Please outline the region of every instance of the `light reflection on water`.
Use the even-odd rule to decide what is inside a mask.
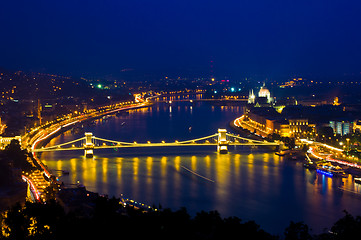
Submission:
[[[71,174],[60,177],[61,181],[73,184],[80,180],[89,190],[118,197],[119,193],[150,205],[157,204],[177,210],[184,205],[191,214],[203,210],[217,210],[224,216],[237,216],[245,220],[255,220],[264,229],[273,233],[282,233],[290,221],[304,221],[319,233],[325,227],[330,227],[338,218],[342,217],[344,209],[355,215],[361,214],[361,186],[354,183],[351,175],[344,179],[327,177],[304,168],[302,163],[285,159],[263,149],[239,147],[230,149],[230,154],[222,155],[215,152],[215,147],[192,147],[184,149],[167,149],[95,150],[95,159],[87,159],[82,156],[83,152],[48,152],[41,155],[50,169],[67,170]],[[225,127],[230,120],[241,114],[242,107],[222,107],[197,104],[191,108],[185,104],[172,106],[172,117],[168,105],[164,104],[145,109],[132,110],[129,115],[98,121],[96,125],[87,127],[86,131],[91,131],[97,136],[117,140],[145,142],[149,139],[153,142],[181,140],[204,136],[214,133],[218,127]],[[49,145],[65,142],[83,136],[84,132],[76,133],[69,131],[50,141]],[[123,128],[121,122],[127,122]],[[192,125],[192,131],[187,130]]]
[[[297,221],[304,221],[319,231],[326,227],[331,226],[342,214],[343,209],[360,213],[360,187],[354,184],[352,177],[341,179],[333,179],[303,168],[300,163],[289,160],[285,160],[272,153],[252,152],[246,151],[224,155],[212,152],[208,154],[188,155],[147,156],[146,154],[137,157],[126,155],[121,158],[119,153],[99,154],[93,159],[88,159],[70,154],[64,158],[64,153],[48,153],[47,159],[58,159],[44,162],[52,169],[70,170],[70,174],[59,178],[66,183],[74,183],[79,181],[85,185],[88,190],[115,196],[124,195],[148,204],[160,204],[164,207],[175,209],[185,206],[192,214],[201,210],[212,210],[217,209],[224,216],[238,216],[245,220],[254,219],[265,228],[272,232],[282,232],[290,220]],[[340,187],[357,192],[340,191]],[[271,220],[277,216],[278,221]],[[185,170],[187,168],[193,172]]]

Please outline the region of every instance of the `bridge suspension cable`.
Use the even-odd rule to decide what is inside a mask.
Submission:
[[[218,129],[218,133],[203,137],[189,140],[181,141],[170,142],[166,143],[163,141],[160,143],[150,143],[150,140],[146,143],[126,142],[112,140],[96,137],[91,134],[93,133],[85,133],[85,137],[77,139],[64,143],[48,147],[43,147],[39,149],[33,149],[34,152],[50,151],[71,150],[75,150],[84,149],[87,154],[92,155],[95,148],[116,148],[131,147],[172,146],[176,146],[207,145],[218,145],[218,148],[222,149],[227,153],[227,145],[263,145],[276,146],[280,144],[278,143],[269,142],[245,138],[228,133],[227,134],[225,129]],[[83,141],[81,146],[75,146],[74,143],[78,142]],[[103,145],[99,145],[93,140],[102,141]],[[70,147],[62,147],[70,144],[74,144]],[[206,141],[213,138],[214,142]],[[241,140],[246,142],[237,142],[237,140]],[[231,138],[236,139],[236,140],[229,139]],[[205,140],[205,142],[200,142]]]
[[[84,138],[86,137],[82,137],[82,138],[77,139],[64,143],[48,147],[42,148],[44,150],[49,150],[55,148],[59,148],[63,146],[71,144],[77,142],[79,142],[86,139]]]
[[[214,134],[212,135],[200,138],[189,140],[177,142],[179,144],[183,144],[192,143],[198,141],[199,141],[207,139],[214,137],[215,137],[219,134]]]
[[[270,145],[278,145],[275,143],[264,141],[257,140],[251,139],[246,138],[235,135],[229,133],[225,134],[230,137],[232,137],[238,139],[239,139],[253,143],[260,143]]]
[[[100,138],[94,136],[93,138],[92,136],[92,139],[99,140],[101,141],[113,143],[127,145],[131,145],[135,143],[124,142],[111,140]]]

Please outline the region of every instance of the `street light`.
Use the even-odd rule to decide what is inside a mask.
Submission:
[[[346,138],[347,143],[346,148],[347,151],[349,151],[349,147],[350,149],[349,144],[350,139],[348,138]]]

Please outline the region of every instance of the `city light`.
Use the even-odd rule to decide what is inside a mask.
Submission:
[[[361,133],[361,72],[360,43],[361,1],[294,1],[280,4],[269,1],[162,1],[110,1],[105,4],[94,1],[81,2],[49,1],[41,5],[27,1],[24,5],[5,0],[1,3],[0,116],[0,239],[82,239],[124,237],[135,239],[159,238],[170,239],[229,239],[233,237],[260,239],[330,239],[357,238],[361,224]]]

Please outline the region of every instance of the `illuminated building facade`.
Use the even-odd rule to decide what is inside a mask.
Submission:
[[[359,120],[354,122],[353,130],[356,132],[356,131],[361,132],[361,121]]]
[[[255,98],[256,98],[254,94],[253,90],[254,89],[250,90],[249,94],[248,103],[250,104],[254,104],[255,102]]]
[[[256,97],[252,88],[249,92],[248,103],[251,104],[255,105],[257,107],[263,107],[270,106],[273,102],[273,98],[272,98],[269,90],[264,86],[262,86],[259,92],[257,97]]]
[[[290,137],[291,135],[290,127],[288,123],[274,108],[270,107],[262,107],[256,108],[256,107],[247,113],[244,123],[247,129],[260,135],[264,137],[274,133],[278,134],[283,137]]]
[[[270,96],[270,91],[266,88],[264,87],[266,86],[262,86],[258,94],[258,97],[261,98],[265,98],[267,99],[267,103],[271,103],[272,101],[271,94]]]
[[[340,134],[342,136],[353,132],[354,123],[353,122],[345,121],[330,121],[329,124],[330,126],[333,130],[335,134]]]
[[[271,107],[252,107],[246,114],[243,124],[247,129],[260,135],[265,137],[271,134],[278,134],[282,137],[306,137],[315,133],[315,124],[310,124],[308,118],[289,118],[284,116]]]
[[[315,124],[309,124],[309,120],[307,119],[289,119],[289,123],[291,135],[296,137],[304,137],[309,133],[314,133],[315,131]]]

